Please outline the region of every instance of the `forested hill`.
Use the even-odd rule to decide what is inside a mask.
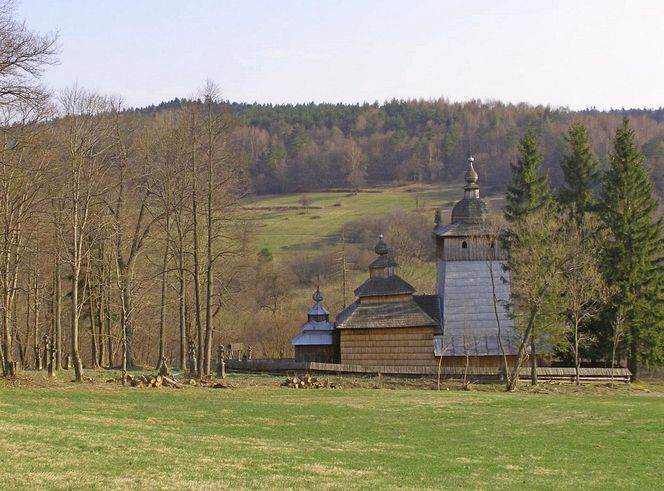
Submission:
[[[356,187],[378,183],[399,182],[436,182],[461,179],[469,152],[475,156],[483,188],[488,191],[502,191],[510,175],[509,164],[515,160],[516,143],[530,125],[538,130],[545,157],[543,168],[556,186],[562,176],[557,164],[565,147],[564,135],[570,124],[580,121],[586,125],[596,154],[602,164],[606,162],[612,138],[623,118],[628,117],[636,133],[660,194],[664,194],[664,109],[646,110],[572,111],[541,106],[475,101],[452,103],[440,98],[434,101],[412,100],[394,100],[381,104],[320,104],[276,105],[229,103],[228,107],[239,123],[233,135],[250,171],[255,189],[258,194],[273,193],[303,192],[334,187]],[[153,112],[179,106],[183,101],[177,100],[140,110],[144,112]]]

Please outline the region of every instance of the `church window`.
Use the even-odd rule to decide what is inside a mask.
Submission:
[[[463,241],[462,243],[462,247],[463,249],[467,249],[468,247],[468,245],[466,241]]]

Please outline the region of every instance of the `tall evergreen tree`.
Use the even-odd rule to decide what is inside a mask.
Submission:
[[[594,194],[599,176],[599,164],[591,148],[586,127],[581,123],[571,125],[565,138],[568,145],[568,151],[564,154],[560,164],[563,172],[565,182],[560,191],[559,197],[560,203],[570,209],[573,216],[578,225],[583,225],[586,213],[593,210],[595,203]]]
[[[653,195],[653,184],[647,172],[646,166],[634,140],[634,133],[625,118],[622,126],[617,130],[610,159],[610,165],[603,179],[600,214],[603,222],[611,234],[606,242],[603,261],[607,282],[616,291],[611,303],[614,317],[613,322],[620,316],[624,334],[623,340],[629,367],[636,379],[639,365],[664,361],[664,310],[661,305],[663,298],[664,279],[662,233],[662,220],[654,217],[659,202]]]
[[[516,164],[511,164],[512,176],[512,183],[508,186],[506,198],[508,203],[505,209],[505,215],[508,221],[513,222],[518,221],[540,209],[553,210],[553,200],[551,194],[548,176],[540,176],[539,173],[543,158],[542,152],[534,129],[529,128],[519,143],[519,154]]]

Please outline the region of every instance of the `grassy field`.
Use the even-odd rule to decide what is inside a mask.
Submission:
[[[463,196],[462,184],[443,185],[424,185],[376,188],[368,192],[349,193],[345,192],[327,192],[260,197],[251,199],[244,202],[245,207],[257,223],[257,237],[259,249],[267,248],[274,254],[286,253],[296,251],[323,252],[330,243],[338,240],[343,225],[358,219],[385,214],[396,210],[417,211],[428,214],[433,227],[434,211],[439,208],[451,209],[451,204]],[[304,208],[300,202],[304,195],[309,200],[308,209]]]
[[[0,382],[0,480],[3,489],[216,489],[220,488],[293,489],[461,488],[482,489],[657,489],[664,481],[664,392],[647,392],[638,388],[604,389],[595,394],[569,392],[561,394],[505,393],[487,386],[472,392],[417,390],[407,385],[374,384],[377,388],[344,388],[301,391],[277,387],[281,378],[231,376],[229,389],[132,389],[105,383],[77,385],[68,382],[42,383]]]

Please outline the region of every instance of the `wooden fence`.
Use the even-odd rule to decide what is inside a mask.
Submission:
[[[226,368],[232,371],[277,373],[298,372],[344,374],[377,375],[377,374],[407,376],[438,376],[438,368],[429,366],[372,366],[310,362],[303,362],[292,359],[274,359],[270,360],[226,360]],[[441,367],[440,372],[441,378],[458,379],[464,378],[464,372],[470,380],[496,381],[504,379],[504,369],[500,368],[478,367],[469,367],[466,373],[465,367]],[[580,377],[582,381],[601,381],[631,382],[631,372],[625,368],[580,368]],[[573,381],[575,376],[575,369],[571,367],[538,367],[538,377],[542,380],[550,380]],[[520,372],[520,379],[530,379],[530,367],[523,367]]]

